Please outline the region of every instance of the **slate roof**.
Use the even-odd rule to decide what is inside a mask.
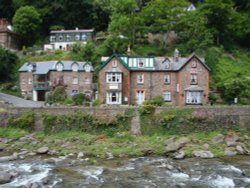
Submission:
[[[94,32],[94,30],[92,29],[76,29],[74,30],[53,30],[50,32],[51,34],[56,33],[80,33],[78,32],[83,33],[81,32],[85,33]]]
[[[153,71],[178,71],[182,69],[191,59],[196,58],[210,71],[210,69],[205,63],[205,59],[200,57],[193,53],[190,56],[186,57],[178,57],[178,60],[177,60],[173,57],[149,57],[147,58],[152,58],[154,59],[154,63],[153,67],[144,67],[140,68],[138,67],[130,67],[128,66],[128,62],[126,62],[120,57],[124,57],[124,56],[128,57],[127,59],[131,58],[130,57],[130,56],[125,55],[121,55],[113,54],[112,56],[108,57],[102,57],[102,67],[103,67],[114,57],[118,58],[121,63],[128,69],[134,71],[148,71],[146,70]],[[146,58],[142,56],[143,57],[138,56],[137,58]],[[135,58],[133,55],[132,58]]]
[[[28,71],[28,67],[29,65],[33,65],[35,68],[33,72],[33,74],[46,74],[50,71],[56,71],[56,67],[57,63],[62,63],[63,65],[63,71],[72,71],[72,65],[76,63],[77,64],[79,65],[79,70],[77,71],[84,71],[84,67],[87,63],[88,64],[91,66],[91,71],[93,71],[93,68],[91,63],[89,62],[84,62],[66,61],[44,61],[40,62],[27,62],[23,64],[19,70],[19,72],[26,72]]]

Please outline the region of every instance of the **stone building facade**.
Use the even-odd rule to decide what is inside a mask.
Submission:
[[[15,50],[19,50],[20,48],[21,41],[20,40],[20,36],[12,30],[12,28],[8,21],[5,19],[0,19],[0,45],[6,48],[12,49]]]
[[[65,86],[67,94],[72,95],[79,93],[83,93],[92,98],[93,96],[93,83],[92,79],[93,69],[91,62],[84,62],[62,61],[47,61],[45,62],[28,62],[23,65],[19,70],[20,76],[20,85],[21,91],[23,96],[31,98],[35,101],[44,101],[46,92],[51,90],[60,85]]]
[[[205,64],[204,59],[200,58],[196,54],[192,54],[188,57],[179,57],[179,53],[176,49],[174,57],[141,57],[115,54],[108,58],[103,57],[102,67],[99,73],[99,99],[102,103],[109,104],[122,104],[141,105],[146,100],[151,100],[157,96],[162,96],[165,102],[170,104],[179,106],[190,105],[200,105],[208,103],[209,77],[209,67]]]

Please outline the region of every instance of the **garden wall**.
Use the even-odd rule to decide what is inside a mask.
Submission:
[[[193,119],[199,126],[199,130],[208,130],[216,127],[221,129],[228,128],[226,129],[234,128],[242,130],[250,130],[250,106],[242,106],[210,107],[158,107],[153,110],[153,114],[143,115],[148,118],[149,122],[151,122],[152,126],[156,125],[157,119],[162,112],[166,116],[174,110],[176,114],[182,116],[181,111],[189,111]],[[140,127],[143,122],[140,117],[141,116],[140,108],[136,107],[75,107],[57,107],[35,108],[25,108],[9,107],[4,110],[0,111],[0,126],[2,127],[7,126],[7,119],[10,117],[17,117],[27,112],[33,111],[35,114],[35,130],[43,130],[44,128],[42,117],[43,113],[55,115],[67,115],[81,111],[96,117],[103,118],[115,118],[119,114],[124,115],[125,111],[129,109],[134,109],[134,116],[131,121],[130,125],[131,129],[134,134],[140,133]],[[184,120],[179,122],[185,122]],[[183,115],[183,119],[185,118]]]

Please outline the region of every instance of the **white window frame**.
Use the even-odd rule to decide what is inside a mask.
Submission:
[[[62,63],[57,63],[56,67],[57,71],[61,71],[59,72],[63,71],[63,67],[64,68]]]
[[[59,37],[58,37],[60,42],[64,41],[63,40],[63,35],[59,35]]]
[[[140,74],[138,75],[137,76],[137,83],[139,84],[143,84],[144,82],[144,74]]]
[[[171,78],[169,74],[168,75],[164,75],[164,84],[170,84],[171,82]]]
[[[80,41],[80,34],[78,33],[79,34],[75,34],[75,39],[76,41]]]
[[[50,42],[55,42],[56,40],[56,36],[55,35],[51,35],[50,38]]]
[[[107,73],[106,76],[106,83],[121,83],[122,79],[122,74],[120,73]]]
[[[72,66],[72,71],[77,72],[78,72],[79,68],[79,67],[75,62]]]
[[[163,93],[163,97],[165,102],[170,102],[171,100],[171,92],[167,91],[164,91]]]
[[[186,104],[202,104],[202,92],[200,91],[187,91],[186,94]]]
[[[69,34],[66,35],[66,40],[69,41],[71,41],[71,35]]]
[[[107,92],[106,95],[106,103],[109,104],[121,104],[121,99],[122,97],[121,92]],[[117,100],[112,100],[115,99]]]
[[[91,68],[92,67],[88,64],[86,64],[84,68],[86,72],[90,72]]]
[[[28,84],[31,85],[32,83],[32,78],[29,78],[28,80]]]
[[[78,78],[74,77],[72,79],[72,84],[78,84],[79,81]]]
[[[87,39],[87,35],[86,34],[82,34],[81,37],[82,41],[86,41]]]
[[[198,84],[198,81],[197,74],[193,74],[193,72],[190,76],[190,80],[192,85]]]
[[[144,66],[145,66],[143,61],[141,60],[139,60],[138,67],[140,68],[144,68]]]

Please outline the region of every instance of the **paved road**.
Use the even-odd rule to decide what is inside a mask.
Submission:
[[[11,104],[16,107],[39,107],[43,106],[43,102],[36,102],[28,100],[23,99],[21,98],[6,94],[2,93],[0,93],[0,101],[4,101]]]

